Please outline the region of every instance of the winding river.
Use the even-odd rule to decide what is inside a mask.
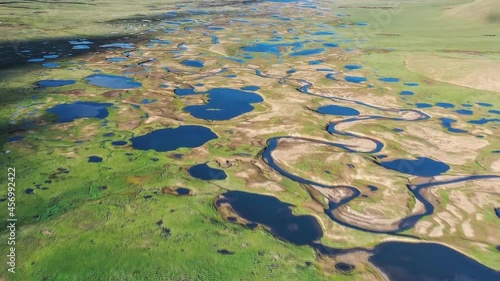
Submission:
[[[475,180],[486,179],[500,178],[500,176],[494,175],[474,175],[458,177],[451,180],[436,181],[415,185],[408,184],[407,187],[413,195],[415,199],[422,203],[425,208],[424,212],[415,214],[411,214],[406,217],[402,218],[397,226],[390,230],[382,230],[364,227],[349,223],[344,221],[337,216],[334,211],[348,204],[352,201],[361,196],[361,191],[357,188],[353,186],[337,185],[328,185],[313,181],[299,176],[279,165],[272,154],[277,149],[280,140],[287,139],[341,148],[349,153],[357,153],[372,154],[381,152],[384,148],[384,143],[374,138],[360,135],[350,132],[338,130],[337,127],[341,124],[353,122],[373,120],[387,120],[403,122],[415,122],[430,119],[429,115],[421,111],[414,109],[387,108],[359,101],[337,97],[327,96],[310,92],[309,89],[313,84],[303,79],[294,79],[304,85],[296,89],[304,94],[339,102],[350,103],[387,112],[391,112],[398,113],[400,117],[389,117],[376,115],[355,117],[348,118],[338,122],[326,124],[326,130],[333,136],[340,136],[363,140],[372,142],[375,146],[372,150],[366,151],[361,151],[352,146],[332,141],[302,137],[290,136],[280,136],[271,138],[267,140],[267,145],[262,154],[263,160],[272,168],[281,175],[301,184],[310,185],[330,189],[340,188],[349,190],[352,193],[338,202],[329,201],[329,208],[325,209],[325,213],[334,221],[339,224],[353,229],[372,233],[395,234],[408,230],[414,227],[421,219],[434,213],[434,207],[430,201],[422,195],[422,191],[427,188],[448,184]],[[412,175],[415,170],[420,166],[430,164],[438,164],[445,165],[444,163],[425,158],[433,163],[427,163],[421,161],[401,159],[402,164],[398,165],[401,169],[394,169],[400,172]],[[267,78],[275,78],[260,71],[256,71],[256,75]],[[430,176],[440,175],[437,173]],[[377,162],[375,162],[379,165],[384,166]]]

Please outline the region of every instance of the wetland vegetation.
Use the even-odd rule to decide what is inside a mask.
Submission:
[[[3,170],[16,167],[17,266],[15,275],[1,267],[0,280],[351,280],[464,280],[491,281],[500,279],[500,118],[500,27],[498,23],[498,0],[370,1],[366,0],[146,1],[13,1],[0,2],[0,145],[0,162]],[[8,194],[0,191],[0,208],[7,210]],[[7,241],[8,229],[1,229],[0,240]],[[0,246],[1,257],[6,257],[9,249]],[[5,222],[8,215],[2,211],[0,217]],[[9,179],[1,177],[3,187]]]

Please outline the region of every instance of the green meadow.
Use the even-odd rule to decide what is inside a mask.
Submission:
[[[329,91],[365,102],[396,108],[414,108],[415,103],[491,104],[491,108],[475,108],[475,115],[488,115],[488,110],[500,108],[498,70],[500,51],[499,2],[495,0],[355,1],[316,1],[315,5],[330,8],[322,18],[315,20],[316,9],[302,9],[304,21],[281,21],[272,15],[296,17],[294,3],[259,3],[258,14],[251,15],[245,1],[230,1],[225,7],[216,1],[119,1],[115,0],[61,1],[12,1],[0,4],[0,65],[0,170],[6,175],[9,167],[16,168],[16,274],[11,274],[5,266],[0,267],[0,281],[205,280],[384,280],[383,274],[361,254],[337,258],[319,254],[312,247],[295,245],[274,237],[264,225],[253,229],[225,220],[214,204],[218,195],[232,189],[272,195],[291,205],[294,215],[312,215],[325,231],[320,243],[335,248],[370,248],[394,237],[388,234],[373,234],[342,226],[329,219],[324,210],[329,198],[315,189],[280,175],[261,159],[268,138],[289,135],[348,142],[350,137],[329,135],[324,129],[329,122],[337,122],[340,118],[318,114],[315,109],[332,101],[296,92],[301,78],[314,81],[313,92]],[[434,107],[422,110],[436,118],[416,124],[382,120],[351,124],[343,130],[382,139],[392,157],[410,157],[440,150],[439,145],[451,147],[440,154],[452,163],[452,176],[474,174],[500,174],[492,150],[500,150],[498,127],[482,127],[467,123],[472,118]],[[445,243],[487,266],[499,271],[500,262],[497,249],[499,221],[492,210],[498,206],[498,192],[492,183],[454,185],[450,192],[448,186],[428,195],[438,214],[460,214],[453,224],[446,224],[446,215],[425,217],[417,227],[403,232],[425,241]],[[321,30],[320,22],[334,28],[340,48],[333,48],[332,54],[315,56],[339,72],[366,77],[370,82],[353,86],[341,81],[334,82],[315,72],[309,57],[281,58],[258,53],[248,65],[226,59],[241,52],[241,46],[257,40],[269,43],[278,34],[285,34],[284,42],[310,39],[306,31]],[[186,106],[207,103],[207,95],[179,97],[173,89],[191,86],[202,89],[258,85],[265,102],[253,104],[253,111],[226,122],[198,119],[182,110]],[[351,184],[345,168],[351,157],[327,166],[332,149],[318,149],[313,159],[293,147],[288,152],[294,160],[278,162],[300,176],[362,187],[363,194],[370,194],[366,187],[383,168],[376,166],[374,154],[355,153],[364,169]],[[209,127],[219,137],[196,148],[182,148],[167,152],[134,149],[130,143],[131,138],[166,127],[177,127],[186,123]],[[409,214],[421,207],[410,194],[405,185],[412,178],[392,171],[388,174],[398,185],[397,189],[384,182],[387,191],[354,200],[347,213],[395,218],[401,210]],[[58,46],[77,39],[105,42],[134,42],[134,49],[99,49],[86,53],[75,52],[57,60],[61,67],[48,68],[26,62],[28,57],[22,50],[27,46]],[[56,123],[57,117],[45,110],[56,105],[77,101],[112,102],[107,119],[83,118],[67,123]],[[140,89],[113,90],[92,86],[81,78],[97,73],[121,75],[127,72],[143,85]],[[190,176],[188,168],[201,163],[224,170],[228,176],[224,181],[204,181]],[[185,55],[177,53],[185,41],[189,47],[186,56],[206,59],[205,73],[194,72],[178,63]],[[457,134],[449,138],[438,117],[455,117],[462,127],[472,132],[463,142]],[[75,84],[58,88],[37,89],[36,81],[56,78],[77,80]],[[166,32],[177,25],[165,22],[165,13],[175,11],[181,15],[171,21],[197,19],[174,31]],[[217,45],[204,33],[206,26],[223,26],[218,34],[221,44]],[[356,270],[348,274],[334,268],[334,263],[343,259],[356,265]],[[400,77],[402,82],[416,82],[420,85],[412,89],[402,83],[390,84],[379,81],[380,77]],[[0,191],[0,221],[8,220],[6,192]],[[167,195],[163,188],[185,187],[191,190],[190,196]],[[0,232],[2,264],[10,250],[4,244],[10,234],[3,228]],[[364,115],[393,114],[353,104]],[[241,26],[227,18],[258,23],[270,20],[270,24]],[[363,69],[347,72],[342,68],[347,63],[363,65]],[[113,64],[105,60],[110,57],[124,57],[128,50],[127,61]],[[174,42],[167,46],[149,45],[156,38]],[[460,209],[460,202],[473,205],[475,213]],[[376,205],[398,203],[397,212]],[[226,69],[237,78],[221,77],[217,72]],[[403,89],[416,92],[403,100],[399,94]],[[395,135],[392,130],[397,127],[406,129],[407,135]],[[472,227],[473,236],[459,224],[465,221]],[[88,162],[91,155],[103,158],[101,163]],[[208,14],[191,15],[186,11],[203,10]],[[472,72],[460,71],[468,65],[478,66]],[[157,103],[143,104],[141,100],[156,98]],[[0,185],[6,187],[9,180],[2,175]],[[112,141],[127,141],[125,146],[112,145]],[[293,68],[299,69],[297,74],[282,74]],[[271,78],[254,75],[258,69]],[[319,41],[310,43],[311,48],[322,46]],[[22,141],[10,141],[14,136],[22,136]],[[330,168],[339,174],[324,174]],[[438,72],[444,66],[452,71]],[[280,4],[291,6],[278,10]]]

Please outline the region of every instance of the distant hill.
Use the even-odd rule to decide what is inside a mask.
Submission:
[[[445,13],[451,16],[455,16],[474,21],[488,23],[496,23],[500,24],[500,0],[475,0],[475,1],[468,3],[458,5],[450,9]]]

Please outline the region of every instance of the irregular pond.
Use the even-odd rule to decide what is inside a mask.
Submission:
[[[415,104],[417,108],[428,108],[433,107],[433,105],[428,103],[417,103]]]
[[[194,87],[190,88],[179,88],[174,90],[174,93],[179,96],[184,96],[198,94],[200,93],[197,93]]]
[[[223,170],[219,169],[212,168],[207,165],[207,163],[202,163],[204,164],[198,164],[193,166],[188,169],[188,172],[192,177],[203,180],[223,180],[227,178],[227,175]]]
[[[74,121],[75,119],[84,118],[95,118],[102,119],[106,118],[109,114],[107,107],[111,106],[111,103],[106,103],[86,102],[79,101],[69,104],[63,104],[57,105],[51,108],[47,109],[47,112],[54,114],[58,117],[55,123],[65,123]]]
[[[313,60],[308,62],[310,66],[311,65],[318,65],[323,63],[325,61],[321,60]]]
[[[328,105],[317,108],[317,112],[318,112],[322,114],[336,115],[349,116],[356,116],[360,114],[361,113],[357,110],[353,108],[335,105]]]
[[[454,108],[455,106],[454,104],[443,102],[438,102],[436,103],[435,104],[435,105],[446,109],[450,108]]]
[[[157,101],[157,99],[142,99],[141,102],[141,104],[149,104],[153,103]]]
[[[84,78],[88,83],[96,86],[103,87],[111,89],[130,89],[142,87],[142,83],[138,82],[131,78],[124,76],[120,76],[105,74],[95,74]]]
[[[126,141],[115,141],[111,142],[112,145],[117,146],[124,146],[128,144],[128,142]]]
[[[483,107],[492,107],[493,105],[489,103],[481,102],[477,102],[476,104]]]
[[[339,46],[337,43],[323,43],[323,46],[326,47],[331,48],[335,48]]]
[[[131,49],[135,48],[134,44],[130,43],[109,43],[111,44],[106,44],[98,46],[101,48],[118,48],[127,49]]]
[[[46,62],[48,63],[43,63],[42,66],[46,68],[56,68],[60,67],[60,64],[55,62]]]
[[[465,115],[473,115],[473,111],[471,110],[464,109],[461,109],[454,111],[458,113],[458,114]]]
[[[126,61],[129,59],[125,57],[109,57],[111,58],[106,58],[107,61],[112,62],[121,62]]]
[[[379,78],[380,81],[390,83],[394,83],[399,82],[399,78],[389,77],[382,77],[384,78]]]
[[[27,62],[34,63],[38,62],[42,62],[46,60],[43,58],[31,58],[33,59],[28,59]]]
[[[185,107],[184,111],[191,113],[194,117],[209,120],[228,120],[253,110],[255,108],[250,104],[255,103],[259,103],[263,101],[263,98],[259,95],[255,93],[228,88],[215,88],[206,92],[209,98],[207,103],[203,105],[193,105]]]
[[[291,53],[290,56],[294,57],[295,56],[306,56],[311,55],[320,54],[325,50],[322,48],[318,48],[316,49],[308,49]]]
[[[168,128],[155,130],[147,134],[140,136],[131,138],[132,145],[135,149],[144,150],[152,149],[161,152],[172,151],[182,147],[192,148],[200,146],[213,139],[217,139],[217,135],[208,128],[203,126],[191,125],[185,125],[174,128]]]
[[[360,65],[352,64],[348,64],[343,67],[349,70],[353,70],[360,69],[363,67]]]
[[[194,60],[188,59],[189,60],[185,60],[181,61],[181,64],[185,65],[185,66],[201,68],[204,67],[204,63],[202,61],[198,60]]]
[[[414,160],[402,159],[398,159],[391,161],[380,162],[379,164],[384,167],[393,170],[403,173],[408,174],[419,176],[428,177],[436,176],[448,171],[450,167],[446,164],[442,162],[434,160],[430,158],[424,157],[418,157]]]
[[[414,95],[414,92],[406,90],[402,91],[401,90],[400,95]]]
[[[190,189],[186,188],[178,187],[180,188],[176,188],[176,190],[175,190],[178,195],[190,195],[190,191],[191,193]]]
[[[452,127],[452,124],[456,122],[456,120],[451,118],[441,118],[441,123],[449,132],[458,133],[467,133],[467,131],[466,130],[458,129]]]
[[[293,205],[281,201],[274,196],[270,196],[239,191],[228,191],[215,201],[215,205],[219,206],[223,203],[229,203],[234,212],[246,220],[254,223],[261,224],[269,228],[271,233],[281,239],[297,245],[309,245],[318,240],[323,236],[323,231],[315,217],[308,215],[294,215],[291,208]]]
[[[42,89],[48,87],[57,87],[75,84],[77,82],[74,80],[40,80],[35,83],[36,87],[36,89]]]
[[[103,158],[98,156],[89,156],[88,158],[88,162],[93,163],[98,163],[102,162]]]
[[[366,81],[368,80],[364,77],[356,76],[345,76],[344,79],[345,81],[355,83],[361,83]]]
[[[293,47],[293,51],[303,46],[303,44],[299,42],[295,42],[297,43],[279,43],[275,44],[265,43],[257,43],[251,46],[245,46],[241,48],[243,51],[252,52],[261,52],[273,54],[278,55],[281,53],[280,50],[283,47]]]
[[[329,31],[319,31],[312,34],[313,35],[321,36],[328,35],[333,35],[336,33]]]
[[[336,80],[336,79],[333,73],[328,73],[330,74],[325,75],[325,78],[332,80]]]
[[[466,122],[473,124],[482,125],[492,122],[492,123],[496,123],[500,122],[500,119],[498,118],[483,118],[475,120],[470,120]]]
[[[369,261],[385,273],[391,281],[416,281],[427,280],[431,281],[452,280],[482,281],[491,280],[500,280],[500,273],[483,265],[459,252],[440,244],[430,243],[385,242],[377,246],[373,250],[373,255],[369,257]]]
[[[407,86],[414,87],[419,86],[419,83],[411,82],[405,82],[404,85]]]
[[[256,91],[260,89],[260,87],[258,86],[246,86],[239,88],[244,91]]]

